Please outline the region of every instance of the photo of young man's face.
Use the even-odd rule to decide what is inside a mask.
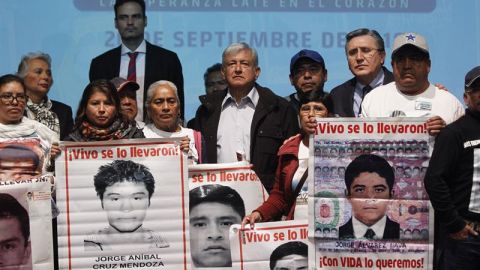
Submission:
[[[304,270],[308,269],[308,261],[307,257],[297,254],[293,254],[284,257],[278,260],[275,265],[274,270]]]
[[[0,179],[6,179],[18,180],[27,179],[31,178],[37,174],[37,167],[33,160],[27,159],[19,159],[15,160],[4,160],[0,161]]]
[[[145,183],[124,181],[125,182],[118,182],[110,186],[106,187],[105,191],[103,195],[102,206],[106,213],[109,225],[119,232],[133,232],[141,227],[145,218],[147,209],[149,206],[149,194],[147,189]]]
[[[349,200],[352,207],[352,215],[361,222],[368,226],[371,226],[381,219],[386,213],[390,195],[390,191],[386,179],[380,176],[375,172],[362,172],[356,177],[354,179],[350,187],[350,191]]]
[[[229,205],[216,202],[205,202],[197,205],[190,211],[190,246],[192,259],[196,267],[228,267],[232,266],[229,237],[229,229],[232,224],[240,224],[243,218]]]
[[[28,240],[29,239],[25,239],[22,233],[20,223],[18,219],[14,217],[10,218],[0,218],[0,269],[5,269],[14,270],[19,269],[20,266],[27,264],[30,256],[30,244]]]

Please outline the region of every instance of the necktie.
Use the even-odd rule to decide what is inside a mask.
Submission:
[[[136,82],[136,58],[138,54],[138,52],[129,52],[128,55],[130,59],[129,61],[128,70],[127,80]]]
[[[366,86],[362,88],[362,100],[360,104],[359,113],[360,116],[361,112],[361,106],[363,102],[363,100],[366,94],[368,94],[372,89],[373,88],[369,85],[366,85]]]
[[[362,97],[362,101],[366,94],[368,94],[372,89],[373,88],[369,85],[366,85],[362,90],[363,94]]]
[[[366,232],[364,236],[364,238],[369,239],[373,239],[375,237],[375,233],[370,227]]]

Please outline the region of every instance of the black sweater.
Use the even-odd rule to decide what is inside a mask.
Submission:
[[[444,128],[437,137],[428,169],[425,178],[425,187],[428,193],[436,214],[444,227],[451,233],[457,232],[464,228],[465,224],[464,219],[475,221],[480,221],[480,214],[469,211],[469,206],[471,199],[472,188],[474,169],[474,149],[480,148],[480,113],[467,110],[464,116]],[[479,150],[477,150],[477,154],[480,158]],[[480,197],[478,193],[476,197]]]

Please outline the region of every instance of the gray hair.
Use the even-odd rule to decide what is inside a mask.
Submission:
[[[174,93],[176,99],[179,107],[180,105],[181,107],[180,98],[179,100],[178,90],[176,86],[173,82],[166,80],[160,80],[151,84],[148,89],[146,95],[145,103],[145,107],[147,112],[147,121],[145,122],[151,122],[151,120],[148,111],[149,111],[149,107],[155,92],[158,87],[162,86],[167,86],[171,88]]]
[[[364,28],[359,28],[361,29],[357,29],[350,32],[346,35],[346,39],[345,50],[347,50],[348,42],[349,44],[350,40],[356,37],[363,36],[370,36],[375,39],[378,48],[376,49],[379,51],[385,51],[385,47],[383,38],[381,36],[376,30]]]
[[[225,60],[226,56],[231,54],[235,54],[243,50],[246,50],[252,53],[253,63],[254,67],[258,67],[258,56],[257,52],[254,48],[249,46],[248,44],[244,42],[239,42],[241,43],[233,43],[228,46],[224,51],[222,55],[222,64],[225,65]]]
[[[26,75],[28,71],[28,64],[31,60],[38,59],[45,61],[51,69],[51,58],[49,54],[45,53],[38,51],[40,52],[30,52],[23,56],[18,67],[17,74],[17,75],[23,79]]]

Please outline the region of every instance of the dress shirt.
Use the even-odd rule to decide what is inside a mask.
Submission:
[[[386,215],[383,216],[378,222],[371,226],[370,227],[364,224],[358,220],[352,215],[352,222],[354,234],[356,239],[363,238],[366,232],[369,228],[373,230],[375,233],[374,239],[383,239],[386,223]]]
[[[144,39],[135,51],[131,51],[122,43],[121,47],[121,51],[120,72],[119,76],[126,79],[128,76],[128,69],[130,58],[127,53],[133,52],[137,52],[138,54],[136,58],[136,81],[140,87],[136,92],[136,96],[138,111],[137,115],[135,120],[139,121],[143,121],[144,99],[144,88],[145,70],[146,48],[146,43]]]
[[[364,97],[363,88],[366,86],[357,81],[355,87],[353,101],[353,106],[354,114],[359,117],[360,112],[360,108]],[[383,69],[380,69],[380,71],[370,84],[369,84],[372,88],[373,89],[383,84],[384,78],[384,74]]]
[[[250,161],[251,124],[259,98],[258,93],[254,86],[250,92],[237,103],[229,91],[225,97],[222,103],[217,135],[217,162],[220,163],[237,162],[237,152],[244,154],[246,159]]]

